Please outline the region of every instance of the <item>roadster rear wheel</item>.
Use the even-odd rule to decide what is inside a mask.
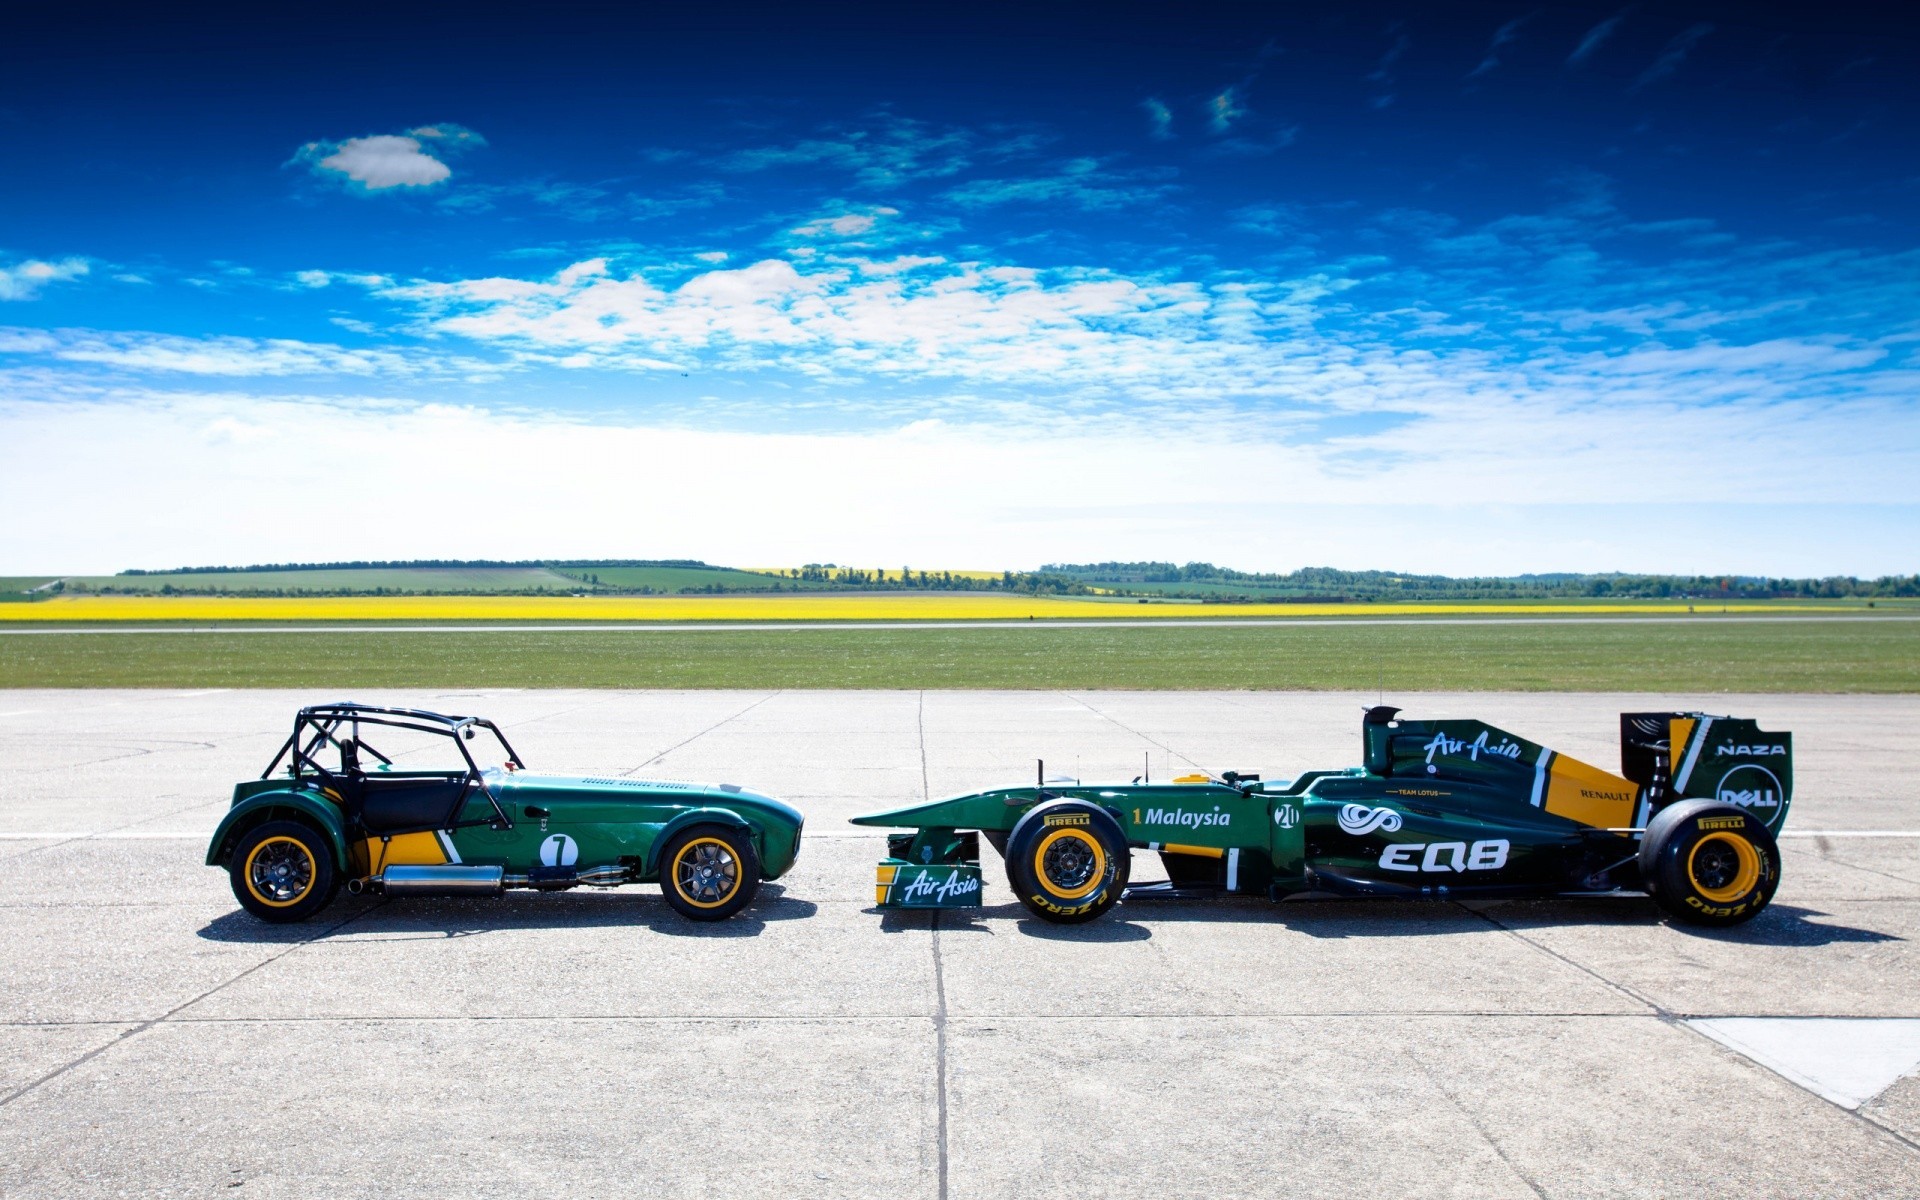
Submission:
[[[760,883],[761,867],[747,831],[723,826],[701,826],[677,833],[661,854],[661,884],[666,901],[677,911],[692,920],[715,921],[730,917],[751,903]]]
[[[276,821],[263,824],[245,832],[235,845],[229,863],[231,887],[242,907],[257,918],[272,923],[288,923],[306,920],[327,906],[337,892],[339,881],[328,840],[309,825],[294,821]]]

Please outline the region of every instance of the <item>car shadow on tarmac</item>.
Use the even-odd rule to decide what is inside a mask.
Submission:
[[[1058,926],[1033,917],[1018,903],[987,904],[979,908],[940,910],[940,932],[993,934],[997,922],[1013,919],[1015,930],[1026,936],[1062,942],[1113,943],[1148,940],[1154,935],[1145,921],[1262,924],[1278,924],[1294,932],[1321,939],[1460,935],[1464,926],[1527,929],[1580,926],[1653,928],[1663,924],[1684,935],[1743,945],[1816,947],[1830,944],[1896,942],[1906,940],[1895,934],[1827,922],[1822,911],[1775,903],[1749,923],[1729,928],[1696,927],[1669,919],[1649,898],[1631,895],[1587,898],[1524,898],[1472,907],[1437,901],[1312,897],[1274,903],[1260,899],[1222,897],[1179,900],[1136,900],[1123,903],[1093,922]],[[932,911],[869,909],[864,911],[878,916],[882,933],[929,930]]]
[[[1813,947],[1837,944],[1866,944],[1905,941],[1903,937],[1892,933],[1830,922],[1825,911],[1774,902],[1748,923],[1722,928],[1694,925],[1669,918],[1648,897],[1616,897],[1520,899],[1479,909],[1482,915],[1497,924],[1520,929],[1554,925],[1629,926],[1650,927],[1664,924],[1679,934],[1720,942],[1744,945]]]
[[[697,922],[680,916],[656,892],[562,893],[515,893],[497,898],[475,899],[414,898],[388,901],[343,897],[309,922],[289,925],[269,925],[238,909],[213,919],[196,932],[201,938],[217,942],[281,944],[373,935],[385,940],[446,939],[519,929],[635,927],[670,936],[713,939],[751,937],[763,932],[769,923],[806,919],[818,911],[815,902],[788,897],[781,885],[765,884],[749,908],[723,921]]]
[[[1113,943],[1146,940],[1152,937],[1151,930],[1127,920],[1117,908],[1090,922],[1074,925],[1057,925],[1034,918],[1017,902],[962,909],[924,910],[883,909],[870,906],[862,911],[880,917],[879,926],[882,933],[925,932],[932,928],[931,920],[937,911],[939,918],[938,931],[944,933],[972,933],[994,935],[994,928],[980,922],[991,919],[1016,918],[1016,929],[1022,934],[1047,940],[1089,943]]]

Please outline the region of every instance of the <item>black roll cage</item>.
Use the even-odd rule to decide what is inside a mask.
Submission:
[[[392,765],[392,760],[361,739],[361,725],[374,725],[421,732],[450,738],[466,763],[468,780],[486,795],[495,813],[494,818],[455,823],[451,829],[485,825],[497,828],[512,828],[514,823],[465,745],[477,728],[489,731],[507,753],[506,765],[515,770],[525,770],[523,763],[495,722],[482,718],[439,714],[430,711],[344,703],[304,707],[296,713],[292,734],[281,746],[260,778],[269,779],[285,760],[294,779],[302,778],[306,768],[326,780],[338,778],[312,755],[324,745],[343,746],[336,733],[345,724],[355,751],[368,753],[385,765]],[[310,730],[312,736],[303,739],[303,733]]]

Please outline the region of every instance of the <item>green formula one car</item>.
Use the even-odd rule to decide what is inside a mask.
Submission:
[[[1107,785],[1038,781],[855,818],[854,824],[915,830],[889,836],[889,857],[878,867],[877,902],[883,908],[971,907],[981,904],[980,835],[1001,852],[1016,898],[1039,918],[1062,923],[1089,921],[1126,894],[1132,850],[1158,851],[1169,879],[1131,894],[1260,893],[1274,899],[1309,891],[1361,896],[1454,898],[1528,893],[1581,894],[1645,891],[1676,918],[1708,925],[1731,925],[1754,917],[1773,897],[1781,873],[1775,836],[1786,818],[1792,786],[1790,735],[1762,732],[1753,721],[1693,713],[1631,713],[1621,716],[1622,773],[1617,776],[1475,720],[1400,720],[1398,709],[1380,705],[1363,717],[1364,765],[1280,782],[1234,773]]]
[[[723,920],[750,904],[762,880],[781,877],[795,862],[804,823],[801,813],[774,799],[730,785],[530,773],[492,721],[406,709],[335,704],[300,709],[290,736],[259,779],[240,783],[207,851],[206,864],[228,870],[234,895],[248,912],[268,922],[304,921],[328,905],[343,883],[351,892],[389,895],[497,895],[509,888],[556,890],[660,881],[668,904],[692,920]],[[498,748],[501,766],[481,769],[468,744],[482,732]],[[395,755],[382,754],[365,736],[371,732]]]

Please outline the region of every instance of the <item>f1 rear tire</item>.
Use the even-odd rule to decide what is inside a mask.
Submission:
[[[1780,881],[1780,856],[1776,841],[1763,822],[1739,807],[1711,800],[1686,800],[1668,806],[1652,819],[1642,841],[1638,860],[1645,888],[1660,906],[1676,919],[1698,925],[1726,927],[1750,920],[1769,904]]]
[[[1101,916],[1120,899],[1130,872],[1130,849],[1118,821],[1104,809],[1087,801],[1064,799],[1038,805],[1021,818],[1007,838],[1005,852],[1009,882],[1023,906],[1040,919],[1059,924],[1078,924]]]

